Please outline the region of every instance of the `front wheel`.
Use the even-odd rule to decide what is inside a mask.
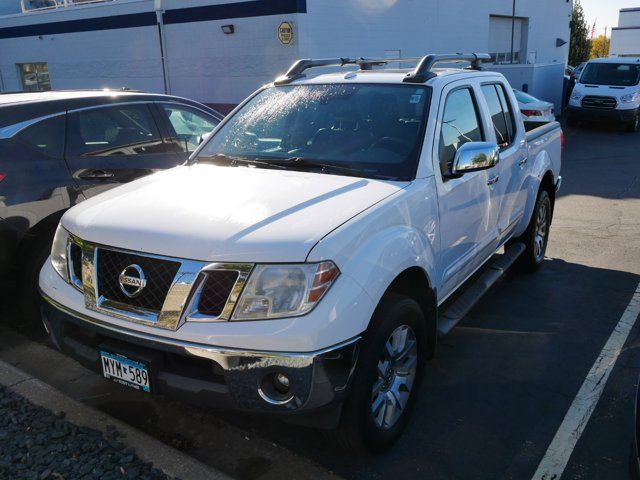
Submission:
[[[356,452],[379,452],[390,448],[400,436],[409,420],[423,373],[426,356],[427,339],[424,316],[420,307],[416,301],[403,295],[387,294],[377,309],[361,349],[350,395],[344,406],[337,436],[343,447]]]
[[[518,260],[517,265],[521,270],[528,272],[534,272],[540,267],[544,260],[548,242],[552,217],[552,205],[551,198],[548,191],[544,190],[540,190],[538,194],[533,214],[529,224],[525,232],[517,241],[524,243],[525,249]]]
[[[627,124],[626,129],[627,132],[632,133],[637,133],[640,128],[640,113],[636,114],[633,120]]]

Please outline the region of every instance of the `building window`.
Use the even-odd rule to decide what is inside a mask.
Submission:
[[[26,63],[24,64],[18,64],[23,90],[28,92],[37,91],[46,91],[51,90],[50,78],[47,63]]]

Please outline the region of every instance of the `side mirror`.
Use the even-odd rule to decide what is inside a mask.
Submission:
[[[499,163],[499,148],[496,143],[488,142],[467,142],[458,149],[455,156],[451,171],[452,175],[459,175],[470,172],[488,169],[493,167]]]
[[[200,144],[206,141],[211,137],[213,132],[208,132],[198,137],[198,144]]]

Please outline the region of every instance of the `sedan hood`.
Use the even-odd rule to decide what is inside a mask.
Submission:
[[[316,243],[327,234],[362,211],[405,187],[408,182],[393,182],[315,173],[241,167],[232,167],[197,164],[163,171],[111,190],[88,200],[69,210],[62,219],[63,226],[82,239],[97,243],[141,252],[206,261],[249,262],[302,262]]]

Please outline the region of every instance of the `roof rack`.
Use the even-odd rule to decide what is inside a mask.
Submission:
[[[423,83],[436,75],[430,70],[438,63],[449,61],[471,61],[471,68],[479,70],[482,62],[491,58],[488,54],[475,53],[467,54],[457,53],[455,54],[432,54],[422,57],[410,57],[393,59],[369,58],[344,58],[312,59],[302,59],[295,62],[284,75],[276,79],[274,83],[277,85],[283,85],[305,76],[304,72],[310,68],[336,66],[355,65],[359,66],[361,70],[371,70],[373,66],[382,66],[391,63],[418,62],[416,68],[405,77],[404,82],[413,83]]]

